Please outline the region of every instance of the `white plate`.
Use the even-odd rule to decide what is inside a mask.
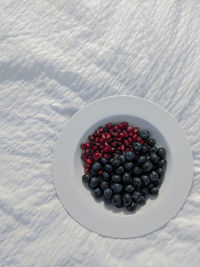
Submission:
[[[67,212],[80,224],[90,230],[105,236],[121,238],[127,238],[139,236],[149,233],[159,228],[164,225],[172,218],[173,218],[183,205],[191,186],[193,173],[192,152],[182,129],[169,113],[159,106],[147,100],[141,98],[128,96],[115,96],[105,98],[91,103],[72,116],[58,138],[54,152],[52,172],[54,178],[54,182],[57,194]],[[134,214],[128,214],[120,210],[109,208],[102,203],[94,200],[89,191],[82,183],[83,166],[80,157],[81,153],[80,144],[86,141],[87,136],[93,132],[96,128],[109,122],[118,122],[120,121],[126,121],[133,125],[143,128],[149,129],[152,135],[157,141],[157,145],[164,146],[167,150],[167,159],[168,163],[164,181],[159,192],[159,196],[155,199],[151,199]]]

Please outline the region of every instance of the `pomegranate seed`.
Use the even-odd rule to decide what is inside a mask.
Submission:
[[[102,170],[97,173],[100,175],[104,172]]]
[[[128,126],[126,130],[128,131],[126,132],[131,132],[135,129],[134,128],[129,126],[129,128]]]
[[[119,142],[121,141],[121,137],[115,139]]]
[[[87,153],[83,153],[81,156],[82,159],[85,159],[87,157]]]
[[[129,144],[128,140],[124,140],[124,143],[127,147]]]
[[[85,144],[83,143],[80,145],[81,149],[85,149]]]
[[[99,133],[102,133],[104,130],[104,128],[102,127],[99,128]]]
[[[121,130],[123,127],[123,123],[121,123],[118,125]]]
[[[94,154],[94,158],[98,160],[99,159],[101,158],[101,153],[98,153],[98,152]]]
[[[134,133],[138,133],[139,131],[138,127],[137,129],[136,127],[134,130]]]
[[[142,141],[141,137],[137,137],[137,141],[140,142]]]
[[[90,168],[90,165],[86,163],[84,166],[86,168]]]
[[[143,140],[139,143],[144,144],[144,141]]]
[[[91,159],[87,158],[89,159],[86,159],[86,162],[90,165],[93,163]]]
[[[115,148],[117,145],[117,143],[118,142],[114,141],[110,144]]]
[[[100,140],[100,138],[98,137],[97,138],[96,136],[95,141],[97,144]]]
[[[131,138],[133,136],[133,132],[129,132],[128,136],[129,135]]]
[[[104,144],[105,146],[109,146],[108,142],[105,142]]]
[[[113,128],[115,131],[119,129],[118,125],[116,123],[113,127]]]
[[[124,129],[123,132],[124,137],[128,137],[128,134]]]
[[[121,145],[119,149],[123,151],[124,151],[125,147],[124,145]]]
[[[120,135],[116,132],[114,132],[113,135],[114,137],[118,137]]]
[[[104,139],[102,138],[100,138],[99,141],[100,143],[104,143]]]
[[[112,123],[108,123],[106,126],[106,128],[110,129],[112,127]]]
[[[112,129],[109,129],[110,134],[113,135],[113,133],[114,133]]]
[[[90,151],[87,147],[85,150],[86,153]]]
[[[129,144],[130,143],[132,142],[132,138],[129,137],[128,140]]]
[[[127,122],[123,122],[121,123],[123,126],[124,127],[128,126],[128,123]]]
[[[107,159],[111,158],[110,157],[110,155],[106,153],[102,155],[104,156],[103,157]]]
[[[124,134],[122,132],[118,135],[122,138],[124,137]]]
[[[85,147],[89,149],[90,148],[90,144],[89,143],[85,143]]]
[[[99,148],[97,146],[93,146],[92,149],[94,151],[95,151]]]
[[[110,150],[109,146],[105,147],[104,146],[103,152],[106,153],[110,151]]]
[[[84,168],[84,172],[87,173],[89,172],[89,168]]]
[[[126,148],[125,150],[126,152],[130,151],[130,148]]]
[[[89,140],[92,141],[94,141],[95,137],[94,139],[94,136],[89,136]]]
[[[121,129],[118,129],[117,132],[120,133],[121,133]]]
[[[109,132],[106,136],[107,139],[110,139],[111,138],[111,134]]]
[[[106,135],[104,134],[102,134],[102,139],[106,140],[104,139],[106,139]]]
[[[133,137],[134,141],[137,137],[137,134],[134,134]]]

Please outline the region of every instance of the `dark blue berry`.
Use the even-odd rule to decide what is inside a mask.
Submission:
[[[109,181],[110,180],[110,176],[109,173],[104,171],[102,174],[103,178],[105,181]]]
[[[151,153],[150,156],[150,161],[153,163],[157,163],[159,159],[159,158],[156,153]]]
[[[146,160],[146,156],[139,156],[137,160],[137,162],[139,165],[143,164]]]
[[[158,173],[156,171],[152,171],[149,175],[149,177],[151,181],[152,182],[158,181],[157,180],[159,177]]]
[[[128,184],[130,185],[126,185],[124,190],[126,191],[124,192],[133,193],[135,188],[134,187],[132,184]]]
[[[147,197],[148,193],[148,188],[146,187],[144,188],[143,189],[142,187],[141,192],[144,197]]]
[[[159,188],[158,187],[154,187],[150,190],[150,194],[155,195],[157,195],[159,192]]]
[[[112,198],[112,204],[117,207],[120,207],[122,202],[121,195],[119,194],[114,194]]]
[[[90,172],[91,176],[97,175],[96,174],[97,172],[91,168]]]
[[[132,170],[132,169],[134,166],[135,165],[131,162],[127,162],[124,164],[124,168],[128,171]]]
[[[91,177],[89,173],[87,173],[82,176],[82,181],[85,183],[89,183]]]
[[[150,153],[156,153],[157,152],[157,148],[155,147],[151,147],[150,149]]]
[[[131,177],[130,173],[126,172],[123,174],[123,178],[122,179],[124,184],[129,184],[130,183],[130,179]]]
[[[111,185],[111,188],[114,193],[119,193],[123,190],[123,186],[121,184],[115,183]]]
[[[134,202],[139,203],[139,201],[140,201],[142,196],[140,192],[136,191],[132,194],[132,197],[134,201]]]
[[[106,158],[102,157],[101,159],[101,163],[104,165],[109,162],[108,161]]]
[[[111,163],[114,168],[116,168],[120,166],[121,165],[121,161],[118,159],[113,159],[112,163]]]
[[[125,156],[124,155],[120,155],[119,158],[122,164],[125,163]]]
[[[142,175],[141,179],[144,186],[145,185],[146,186],[150,184],[150,181],[149,176],[145,175]]]
[[[142,184],[142,182],[140,178],[139,177],[135,177],[134,179],[133,177],[133,186],[137,189],[135,190],[139,190],[141,188]]]
[[[106,172],[111,173],[113,169],[112,165],[108,164],[107,165],[106,163],[104,168]]]
[[[107,188],[103,190],[103,192],[105,199],[110,199],[111,198],[113,193],[111,189],[109,188]]]
[[[148,141],[148,145],[152,147],[155,146],[156,142],[155,139],[149,139]]]
[[[118,183],[121,182],[121,176],[116,174],[114,174],[114,176],[113,174],[111,178],[114,183]]]
[[[137,158],[136,157],[136,156],[134,152],[130,151],[129,151],[125,153],[125,157],[128,161],[132,161]]]
[[[142,168],[145,173],[147,173],[151,171],[153,167],[152,163],[149,161],[145,161],[147,162],[143,163]]]
[[[104,202],[106,205],[110,205],[112,201],[111,197],[110,199],[108,199],[104,197]]]
[[[163,176],[165,172],[164,168],[159,168],[158,167],[157,172],[161,178]]]
[[[150,148],[150,146],[146,145],[144,145],[142,149],[142,154],[145,155],[149,152]]]
[[[149,131],[147,130],[141,130],[139,134],[140,134],[140,136],[143,140],[147,140],[150,136]]]
[[[93,177],[90,179],[89,186],[89,187],[93,189],[97,187],[100,183],[100,181],[98,177]]]
[[[139,202],[139,204],[144,205],[146,202],[146,198],[143,196],[141,196],[141,198]]]
[[[106,181],[102,181],[100,186],[102,190],[107,189],[105,188],[109,188],[110,184]]]
[[[166,152],[165,148],[162,147],[157,149],[157,153],[159,157],[164,158],[166,157]]]
[[[136,166],[136,167],[133,168],[133,174],[136,176],[140,176],[142,173],[142,169],[141,168]]]
[[[125,208],[130,212],[132,212],[136,209],[137,205],[134,201],[130,204],[130,205]]]
[[[124,168],[121,166],[115,169],[115,171],[116,174],[120,174],[119,175],[124,173]]]
[[[164,159],[160,159],[162,160],[159,160],[158,165],[160,167],[166,167],[167,163],[168,162]]]
[[[96,188],[95,190],[94,188],[93,194],[96,199],[100,199],[102,196],[102,192],[100,188]]]
[[[92,166],[92,171],[93,169],[96,173],[101,170],[101,164],[98,162],[94,163]]]
[[[131,194],[127,193],[124,193],[122,198],[123,202],[123,203],[125,207],[130,205],[132,201],[132,197]]]
[[[138,152],[142,151],[143,147],[143,145],[141,143],[137,142],[135,142],[133,146],[134,150]]]

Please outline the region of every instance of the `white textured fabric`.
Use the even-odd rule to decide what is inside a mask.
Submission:
[[[111,1],[103,0],[79,1],[3,0],[0,7],[0,148],[0,266],[83,266],[162,267],[200,267],[200,97],[200,4],[199,0],[173,1],[123,1],[119,0]],[[194,178],[191,192],[184,206],[177,216],[161,229],[144,237],[126,240],[105,238],[83,228],[67,214],[56,196],[51,175],[52,152],[59,132],[65,125],[68,118],[87,103],[98,98],[118,94],[130,94],[150,99],[164,107],[177,119],[184,129],[192,147],[194,158]]]

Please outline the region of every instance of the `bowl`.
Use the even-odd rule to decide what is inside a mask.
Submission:
[[[193,173],[192,156],[192,152],[182,129],[178,123],[174,120],[168,112],[156,104],[148,100],[137,97],[127,96],[115,96],[101,99],[89,104],[72,116],[60,134],[55,147],[53,159],[52,172],[56,191],[59,198],[67,212],[80,224],[88,229],[104,236],[119,238],[129,238],[147,234],[158,229],[167,223],[170,219],[174,217],[183,205],[191,187]],[[157,147],[162,146],[166,148],[167,152],[167,168],[164,180],[159,191],[159,195],[148,199],[146,204],[133,213],[129,213],[123,210],[105,205],[103,201],[95,201],[90,192],[82,182],[82,176],[84,172],[83,164],[80,158],[82,152],[80,148],[80,144],[86,141],[88,136],[100,126],[104,125],[109,122],[117,122],[127,121],[130,125],[148,129],[157,142]]]

